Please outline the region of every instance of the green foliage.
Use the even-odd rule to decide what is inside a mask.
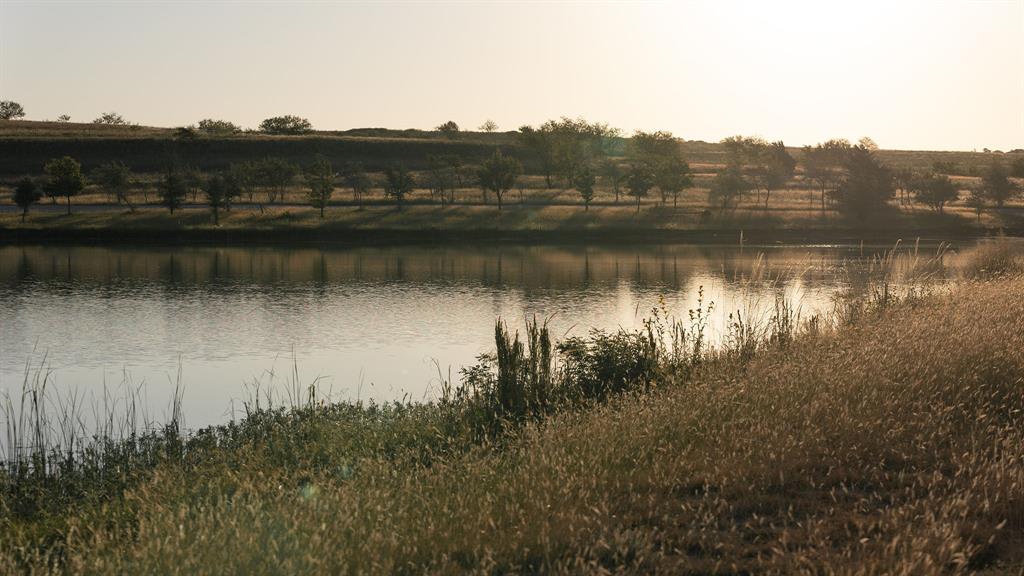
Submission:
[[[231,164],[228,169],[227,173],[239,190],[239,195],[244,194],[248,195],[248,200],[252,203],[255,190],[260,185],[261,179],[260,166],[258,162],[252,161],[246,161]]]
[[[521,164],[514,158],[504,156],[500,149],[496,149],[492,157],[482,163],[477,172],[478,185],[485,191],[493,191],[497,198],[499,211],[501,210],[504,193],[511,189],[515,184],[516,177],[522,170]]]
[[[385,181],[384,192],[386,196],[394,198],[399,209],[401,209],[404,203],[405,197],[415,189],[416,183],[411,173],[406,169],[404,165],[399,164],[390,166],[384,171]]]
[[[630,167],[626,180],[627,188],[630,196],[633,196],[636,200],[636,210],[639,214],[640,208],[641,198],[647,196],[649,191],[654,185],[654,174],[651,168],[645,162],[633,162]]]
[[[1017,178],[1024,178],[1024,156],[1019,156],[1012,161],[1010,169],[1010,175]]]
[[[121,115],[112,111],[101,114],[98,118],[93,120],[93,124],[112,125],[127,125],[128,123]]]
[[[362,209],[363,196],[369,191],[372,183],[362,164],[357,162],[348,162],[345,167],[342,175],[345,185],[352,189],[354,199],[358,204],[360,209]]]
[[[843,178],[845,165],[851,146],[849,142],[843,139],[833,139],[813,146],[803,146],[803,161],[805,174],[807,178],[817,183],[821,192],[821,206],[824,210],[828,192],[834,191]]]
[[[186,179],[182,172],[177,169],[169,169],[163,176],[158,184],[158,194],[163,205],[167,207],[172,214],[178,208],[184,203],[188,191],[188,187]]]
[[[946,175],[930,174],[925,176],[912,179],[908,186],[914,195],[915,199],[939,213],[943,213],[945,204],[956,200],[959,195],[959,191],[955,184]]]
[[[115,198],[118,204],[124,203],[128,205],[130,209],[134,211],[134,207],[130,202],[127,195],[131,182],[131,171],[125,164],[119,161],[113,161],[104,164],[96,168],[91,175],[91,179],[107,192]]]
[[[742,170],[738,165],[731,163],[716,175],[708,192],[708,200],[710,204],[719,206],[721,211],[724,212],[734,207],[740,198],[752,188],[744,176]]]
[[[667,200],[667,196],[673,196],[673,207],[677,206],[678,196],[683,189],[691,187],[693,183],[690,173],[689,165],[677,156],[673,155],[663,159],[654,166],[654,181],[661,194],[663,205]]]
[[[40,200],[42,196],[40,189],[32,179],[26,177],[17,182],[13,196],[14,203],[22,209],[22,221],[25,221],[30,206]]]
[[[335,173],[331,164],[327,159],[321,156],[317,158],[305,173],[307,185],[309,188],[308,199],[311,206],[319,209],[320,217],[324,218],[324,210],[330,199],[333,193]]]
[[[256,166],[256,172],[259,184],[266,188],[268,193],[268,202],[273,203],[279,198],[283,200],[285,191],[299,173],[299,166],[280,158],[268,157],[258,162]]]
[[[64,197],[67,203],[67,214],[71,214],[71,197],[80,193],[85,186],[85,181],[81,172],[81,166],[77,160],[67,156],[56,159],[52,159],[45,164],[44,171],[48,178],[45,187],[47,194],[53,198]]]
[[[611,186],[615,195],[615,202],[618,203],[622,184],[626,176],[626,173],[615,159],[607,158],[600,163],[600,173],[605,183]]]
[[[861,146],[854,146],[847,151],[845,165],[846,177],[833,193],[840,210],[863,221],[870,215],[878,212],[885,208],[894,195],[892,172],[880,162],[872,151]]]
[[[228,174],[216,174],[209,177],[203,185],[203,189],[206,196],[207,203],[211,208],[213,212],[215,225],[219,225],[219,212],[221,208],[230,208],[231,203],[240,193],[240,187],[230,173]]]
[[[449,120],[437,126],[435,130],[447,136],[451,136],[459,133],[460,131],[458,124],[453,121]]]
[[[25,116],[25,111],[21,104],[13,101],[5,100],[0,101],[0,120],[9,120],[21,118]]]
[[[1006,201],[1014,197],[1018,192],[1018,188],[1013,182],[1009,180],[1009,174],[1006,168],[999,160],[994,160],[984,175],[982,181],[982,189],[988,200],[1000,208],[1004,205]]]
[[[198,130],[206,134],[220,136],[231,135],[239,133],[243,130],[238,126],[229,121],[212,119],[203,119],[198,122]]]
[[[308,133],[312,131],[311,123],[307,119],[292,115],[283,115],[285,116],[271,117],[263,120],[258,127],[260,131],[267,134],[282,135],[298,135]]]
[[[596,178],[590,165],[586,165],[577,172],[574,183],[574,187],[580,195],[584,202],[585,211],[589,209],[589,205],[594,196],[594,187],[596,182]]]
[[[548,188],[552,186],[551,177],[555,174],[562,176],[566,186],[571,186],[575,179],[576,172],[585,165],[592,165],[608,154],[609,143],[620,136],[619,130],[602,123],[591,123],[582,118],[574,119],[563,117],[558,120],[549,120],[537,128],[526,126],[520,127],[520,142],[536,155],[542,168]]]

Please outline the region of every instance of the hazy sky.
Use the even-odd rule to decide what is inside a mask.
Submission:
[[[491,117],[504,130],[564,115],[604,121],[628,131],[666,129],[688,139],[717,140],[732,134],[755,134],[800,146],[829,138],[871,136],[883,147],[925,149],[1024,148],[1024,0],[957,2],[830,2],[495,3],[189,2],[26,2],[0,0],[0,98],[22,102],[30,119],[53,119],[66,112],[75,121],[89,121],[108,109],[144,125],[184,125],[212,116],[253,128],[263,117],[291,113],[309,118],[317,129],[344,129],[358,127],[429,128],[449,119],[471,128]]]

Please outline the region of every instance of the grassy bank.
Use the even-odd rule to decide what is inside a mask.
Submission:
[[[219,226],[214,226],[208,208],[181,208],[173,214],[158,208],[144,208],[134,212],[110,210],[83,211],[67,216],[57,212],[33,212],[23,224],[18,213],[0,214],[0,239],[10,242],[179,242],[214,243],[237,242],[374,242],[492,240],[624,242],[736,242],[742,230],[746,242],[885,241],[919,237],[943,240],[989,235],[1001,230],[1008,235],[1024,235],[1024,224],[1016,208],[984,215],[982,220],[956,210],[940,215],[929,212],[892,210],[864,222],[794,206],[772,210],[741,208],[726,214],[708,214],[699,206],[673,208],[650,204],[637,213],[634,206],[598,205],[584,211],[580,206],[512,204],[499,211],[495,206],[411,204],[400,210],[388,205],[330,207],[322,220],[315,209],[297,205],[265,207],[263,211],[239,208],[222,214]]]
[[[932,574],[982,570],[1013,575],[1024,566],[1024,281],[1005,251],[994,245],[965,271],[984,280],[963,284],[947,294],[894,298],[884,288],[844,305],[834,317],[800,321],[783,303],[764,326],[749,326],[737,317],[724,348],[710,351],[703,344],[702,309],[678,324],[658,313],[643,332],[606,334],[554,344],[540,325],[518,338],[496,326],[496,351],[433,404],[375,406],[321,403],[294,390],[288,411],[250,403],[248,419],[186,437],[174,426],[105,443],[33,451],[0,477],[0,569],[102,573],[573,572],[613,571],[683,573],[795,572]]]

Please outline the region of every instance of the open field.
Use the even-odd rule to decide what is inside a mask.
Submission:
[[[558,370],[551,376],[509,368],[547,351],[545,340],[532,338],[526,351],[503,348],[500,329],[497,380],[478,375],[476,387],[455,389],[436,404],[373,406],[319,403],[315,392],[293,392],[289,411],[252,406],[249,419],[183,439],[174,425],[150,436],[112,443],[87,459],[88,466],[70,467],[54,452],[51,478],[23,468],[0,475],[0,566],[7,571],[216,573],[461,572],[791,573],[1016,574],[1024,567],[1024,394],[1024,286],[1019,263],[992,267],[1000,254],[997,245],[964,270],[987,277],[936,295],[875,293],[846,303],[835,316],[797,323],[785,310],[761,327],[738,325],[721,350],[701,349],[699,319],[673,328],[657,318],[651,328],[682,332],[670,346],[642,333],[586,341],[589,348],[560,348]]]

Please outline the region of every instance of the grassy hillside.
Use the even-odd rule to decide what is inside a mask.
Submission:
[[[792,573],[1017,574],[1024,565],[1024,337],[1024,278],[1010,276],[961,286],[952,294],[894,300],[888,292],[850,303],[834,321],[819,319],[797,329],[784,311],[763,327],[736,325],[724,350],[701,352],[699,321],[674,328],[656,320],[648,333],[597,336],[560,347],[561,370],[548,381],[533,361],[548,348],[537,332],[519,352],[498,328],[498,372],[476,371],[475,386],[450,392],[437,405],[381,406],[302,404],[289,411],[256,410],[243,422],[182,440],[173,426],[154,436],[109,446],[82,469],[53,464],[54,476],[0,475],[0,564],[6,572],[27,569],[98,573],[330,573],[461,572]],[[653,336],[661,327],[687,334],[669,348]],[[993,272],[993,253],[975,270]]]

